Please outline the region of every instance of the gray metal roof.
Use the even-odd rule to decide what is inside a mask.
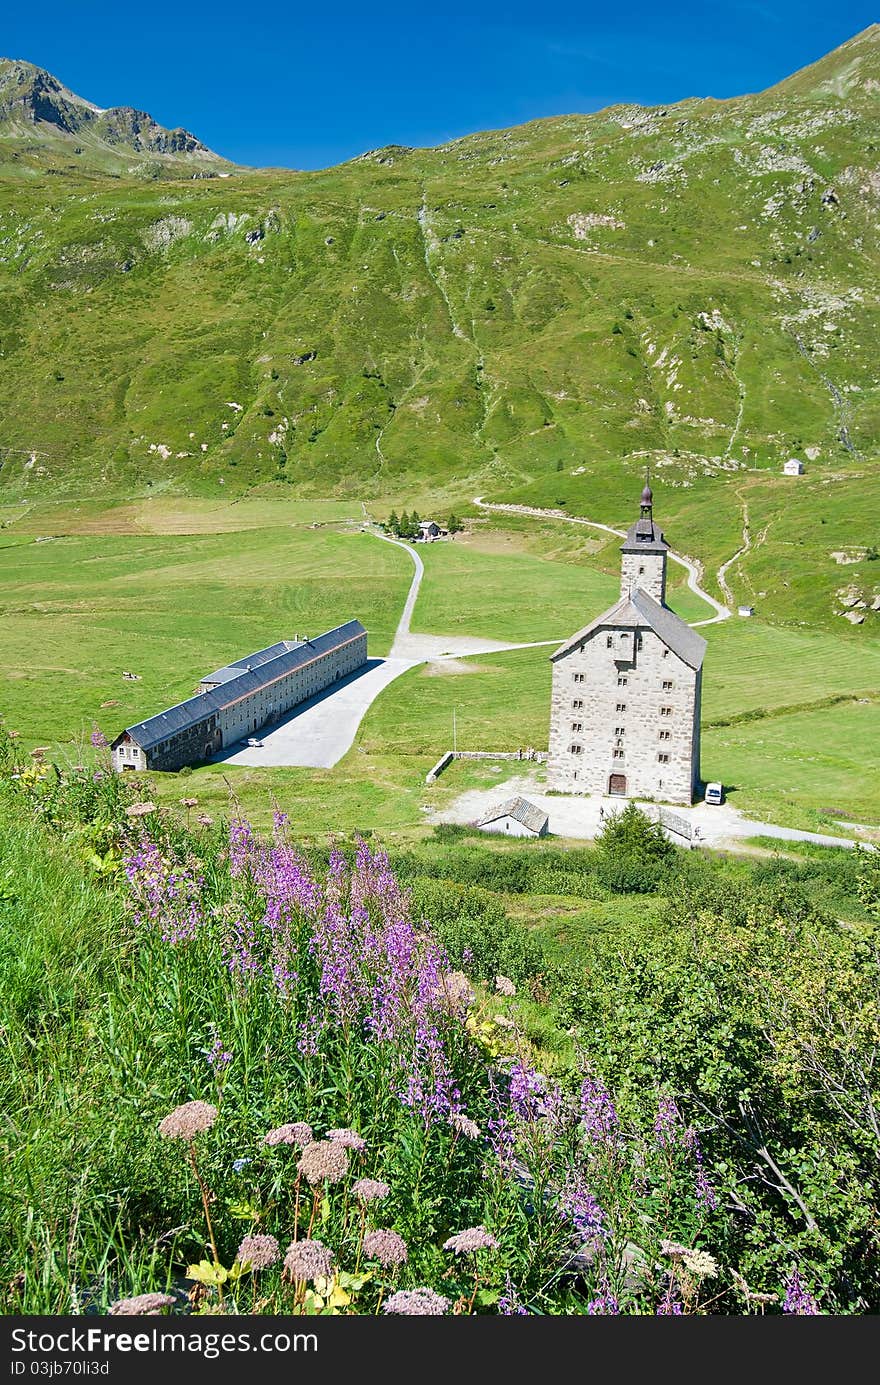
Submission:
[[[200,680],[201,684],[208,683],[217,684],[227,682],[239,676],[244,670],[257,668],[293,648],[303,643],[303,641],[289,641],[283,640],[214,671]]]
[[[667,647],[692,669],[697,670],[701,667],[707,644],[706,640],[667,607],[662,606],[641,588],[636,588],[572,637],[549,657],[554,662],[582,644],[601,628],[645,625],[652,629]]]
[[[641,517],[630,526],[620,550],[622,552],[667,552],[669,547],[660,528],[651,518]]]
[[[491,810],[476,822],[476,827],[482,827],[501,818],[509,816],[535,833],[541,833],[548,821],[548,814],[524,798],[517,796],[509,799]]]
[[[143,749],[147,750],[171,736],[187,729],[310,662],[313,658],[327,653],[366,633],[360,620],[352,620],[307,642],[282,641],[284,651],[265,661],[257,670],[238,669],[237,676],[210,691],[199,693],[183,702],[126,729],[127,734]],[[113,743],[114,747],[122,739],[121,735]]]

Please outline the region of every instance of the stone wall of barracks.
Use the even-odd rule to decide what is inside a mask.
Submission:
[[[253,734],[270,722],[277,721],[289,710],[312,697],[363,665],[367,657],[367,635],[363,634],[355,637],[344,645],[319,656],[221,711],[220,724],[224,747]]]
[[[147,752],[149,768],[159,771],[174,771],[183,767],[203,760],[220,748],[220,740],[217,714],[212,712],[209,716],[177,733],[160,744],[168,746],[165,750],[154,749]]]
[[[598,629],[584,646],[554,663],[548,772],[550,786],[569,792],[607,793],[611,773],[625,774],[627,797],[652,797],[681,804],[691,803],[694,779],[693,758],[699,677],[665,645],[651,629]],[[617,726],[622,728],[622,757],[614,758]],[[581,753],[572,753],[571,745],[582,745]],[[670,756],[665,764],[658,760],[660,753]],[[665,690],[662,683],[671,681],[672,687]]]

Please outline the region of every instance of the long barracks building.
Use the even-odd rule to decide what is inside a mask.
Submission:
[[[283,717],[288,711],[359,669],[367,661],[367,634],[359,620],[352,620],[311,640],[284,640],[219,669],[202,679],[197,695],[125,730],[112,742],[113,767],[118,771],[148,770],[173,771],[186,765],[206,759]]]

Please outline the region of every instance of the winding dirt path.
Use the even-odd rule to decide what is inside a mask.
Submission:
[[[716,575],[719,587],[728,603],[732,606],[734,602],[733,593],[726,579],[726,574],[730,567],[751,550],[751,539],[747,501],[742,500],[743,522],[742,534],[743,542],[740,548],[724,563],[718,569]]]
[[[600,530],[618,537],[625,537],[625,531],[581,517],[569,515],[560,510],[512,504],[486,502],[480,497],[475,497],[473,503],[482,509],[493,512],[508,513],[544,519],[560,520]],[[714,610],[715,614],[711,617],[690,623],[694,628],[713,624],[731,617],[731,610],[711,596],[701,585],[703,571],[702,566],[698,561],[670,549],[669,557],[684,568],[688,574],[687,585],[691,591]]]

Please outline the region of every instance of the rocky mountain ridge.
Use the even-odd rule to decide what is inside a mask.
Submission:
[[[127,171],[133,162],[146,159],[175,162],[182,160],[199,165],[226,167],[228,162],[212,151],[193,134],[182,128],[166,129],[148,113],[126,105],[104,109],[70,91],[51,73],[27,61],[0,58],[0,147],[6,146],[7,156],[38,160],[40,155],[76,159],[83,168],[94,166],[100,171]]]

